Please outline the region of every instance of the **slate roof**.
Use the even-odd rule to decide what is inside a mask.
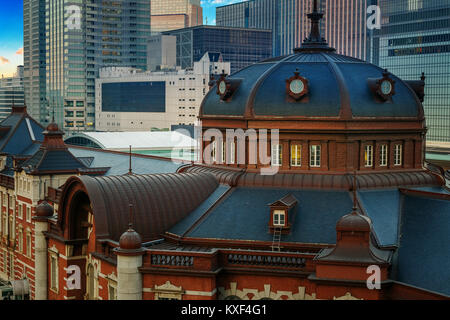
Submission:
[[[12,113],[0,122],[0,152],[2,152],[14,155],[25,154],[30,154],[29,148],[35,148],[35,142],[43,142],[43,133],[44,129],[41,125],[28,115],[25,107],[13,107]]]
[[[405,195],[403,202],[403,207],[401,219],[400,240],[400,244],[396,266],[397,278],[398,281],[429,290],[445,294],[450,296],[450,201],[446,200],[432,199],[424,197]]]
[[[22,168],[29,173],[34,173],[55,172],[59,171],[72,172],[76,172],[80,169],[86,168],[87,166],[75,157],[67,150],[49,150],[41,149],[32,156],[32,157],[21,164]]]
[[[339,121],[341,112],[346,104],[348,98],[353,118],[389,117],[393,118],[406,117],[413,119],[423,117],[423,108],[415,93],[406,82],[391,74],[389,75],[395,82],[395,93],[392,97],[392,103],[378,103],[368,85],[368,78],[379,79],[383,77],[384,69],[364,61],[330,52],[298,52],[291,55],[254,64],[229,76],[228,79],[239,79],[241,82],[230,100],[226,102],[221,101],[215,87],[207,94],[202,104],[200,117],[224,116],[247,117],[246,110],[251,110],[253,118],[268,116],[325,117],[336,117]],[[308,100],[300,103],[292,103],[286,99],[286,80],[293,76],[296,69],[309,83]]]

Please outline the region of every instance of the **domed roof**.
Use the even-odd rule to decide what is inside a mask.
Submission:
[[[371,228],[371,222],[369,218],[361,215],[355,212],[350,213],[344,216],[337,222],[336,229],[338,231],[363,231],[370,232]]]
[[[142,240],[140,236],[130,225],[129,229],[121,235],[120,239],[119,240],[119,245],[121,250],[136,250],[140,249],[142,244]]]
[[[281,57],[273,58],[249,66],[225,78],[230,84],[232,91],[226,99],[218,94],[217,84],[212,88],[203,101],[200,113],[200,118],[229,118],[262,119],[275,118],[290,119],[331,118],[337,120],[347,120],[355,118],[423,118],[423,108],[419,98],[411,87],[405,82],[377,66],[361,60],[335,53],[320,36],[317,25],[322,15],[315,10],[309,17],[312,21],[312,31],[310,37],[306,39],[301,47],[294,50],[293,54]],[[308,91],[302,99],[294,100],[290,99],[286,82],[297,73],[301,77],[307,80]],[[378,80],[388,78],[394,81],[392,95],[387,99],[379,98],[373,84]]]
[[[36,207],[36,211],[35,215],[38,217],[49,217],[53,216],[54,212],[54,208],[48,203],[49,202],[43,201]]]

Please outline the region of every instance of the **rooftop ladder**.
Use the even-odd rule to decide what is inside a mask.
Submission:
[[[272,247],[271,245],[272,251],[280,251],[281,233],[282,228],[280,227],[278,227],[274,229],[272,245]]]

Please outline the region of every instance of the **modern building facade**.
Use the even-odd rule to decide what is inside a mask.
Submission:
[[[309,32],[310,25],[307,18],[307,14],[312,11],[312,2],[308,0],[252,0],[216,8],[216,26],[225,26],[268,29],[272,30],[273,41],[272,39],[273,56],[291,54],[294,48],[298,47],[307,36]],[[376,3],[376,0],[322,0],[318,5],[324,14],[324,18],[321,24],[322,31],[330,45],[336,48],[336,52],[365,60],[370,60],[370,30],[366,29],[367,11],[368,6]]]
[[[209,84],[211,76],[230,72],[230,63],[223,60],[218,53],[206,53],[200,61],[195,63],[193,70],[178,70],[154,72],[143,72],[130,68],[104,68],[100,70],[100,76],[96,81],[96,131],[132,131],[169,130],[174,125],[196,125],[201,102],[210,89]]]
[[[151,29],[152,33],[159,33],[165,31],[178,29],[195,26],[203,24],[203,14],[200,0],[151,0]]]
[[[450,2],[443,0],[434,1],[404,0],[380,1],[382,16],[382,28],[376,35],[374,40],[379,50],[379,60],[374,62],[378,65],[403,78],[411,80],[420,77],[420,73],[424,72],[426,82],[424,108],[426,116],[428,129],[427,140],[431,141],[450,142],[450,136],[450,31]],[[414,64],[414,68],[409,67]]]
[[[250,29],[229,27],[207,26],[198,26],[196,27],[187,28],[165,32],[162,34],[177,36],[177,65],[184,69],[193,67],[195,62],[200,60],[206,52],[217,52],[221,53],[224,61],[231,63],[231,74],[249,65],[271,57],[272,55],[272,36],[270,30]]]
[[[46,124],[50,118],[50,111],[46,102],[46,51],[45,28],[45,4],[46,0],[23,0],[24,45],[24,85],[26,101],[29,113],[40,122]]]
[[[167,69],[176,69],[176,46],[177,40],[175,36],[165,35],[160,34],[156,35],[149,36],[148,42],[147,71],[155,71]]]
[[[21,106],[25,104],[24,85],[24,66],[18,66],[15,74],[11,77],[0,78],[0,120],[5,119],[11,112],[11,107],[15,105]]]
[[[55,119],[59,126],[66,131],[74,131],[93,130],[95,126],[95,79],[100,68],[110,66],[121,66],[137,68],[145,70],[147,66],[147,39],[150,34],[150,2],[146,0],[106,1],[91,0],[73,1],[47,0],[45,8],[46,16],[46,82],[47,98],[50,110],[54,111]]]

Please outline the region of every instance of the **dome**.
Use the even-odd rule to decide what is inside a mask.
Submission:
[[[324,119],[341,120],[382,118],[423,119],[423,108],[420,97],[420,84],[424,85],[424,81],[403,81],[386,70],[364,61],[335,53],[335,49],[329,47],[325,40],[320,35],[318,24],[323,15],[315,11],[309,15],[312,22],[311,34],[300,47],[295,49],[293,54],[266,60],[249,66],[227,77],[223,74],[204,99],[200,111],[200,118],[269,119],[291,120],[296,119]],[[303,78],[304,85],[298,82],[301,88],[308,88],[298,96],[293,98],[289,96],[289,84],[293,77]],[[218,86],[224,79],[227,85]]]
[[[371,230],[371,222],[369,218],[361,215],[357,213],[355,212],[348,214],[344,216],[337,222],[336,229],[338,231],[361,231],[370,232]]]
[[[36,213],[35,213],[37,217],[49,217],[53,216],[54,212],[54,208],[48,203],[49,202],[43,201],[36,207]]]
[[[46,131],[49,132],[58,132],[60,131],[58,126],[55,122],[51,122],[46,128]]]
[[[415,93],[406,82],[391,74],[388,75],[395,83],[395,93],[392,97],[392,101],[384,102],[378,100],[369,85],[369,79],[382,79],[384,70],[374,65],[361,60],[327,51],[298,52],[291,55],[272,59],[254,64],[226,78],[238,80],[239,84],[232,97],[226,102],[221,100],[214,87],[205,98],[201,110],[200,117],[211,117],[224,116],[248,118],[281,117],[312,118],[332,117],[337,119],[385,117],[394,118],[415,118],[423,116],[422,105]],[[288,101],[286,91],[286,80],[293,76],[296,72],[308,81],[309,92],[303,100],[296,102]]]
[[[119,245],[121,250],[136,250],[140,249],[142,244],[142,240],[139,234],[134,230],[130,226],[128,230],[122,234],[119,240]]]

